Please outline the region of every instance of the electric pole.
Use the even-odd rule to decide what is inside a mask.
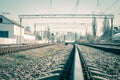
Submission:
[[[93,34],[94,38],[96,38],[96,34],[97,28],[96,22],[96,18],[94,16],[92,25],[93,29]]]

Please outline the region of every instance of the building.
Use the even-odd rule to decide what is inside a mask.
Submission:
[[[35,43],[36,39],[36,38],[32,33],[30,30],[30,27],[28,31],[28,28],[26,31],[26,27],[24,30],[23,41],[22,43]]]
[[[0,15],[0,44],[19,44],[25,42],[23,43],[28,43],[32,41],[33,42],[35,42],[35,37],[34,36],[30,34],[24,33],[24,27],[19,25],[18,23],[10,19],[9,19],[6,17],[2,15]]]
[[[7,44],[15,44],[20,42],[20,27],[21,29],[21,35],[25,34],[24,33],[24,27],[21,26],[16,22],[10,19],[9,19],[2,15],[0,15],[0,39],[1,37],[0,43]],[[2,42],[4,41],[8,41],[9,42]],[[10,39],[11,41],[10,43],[9,41]],[[6,40],[4,40],[4,39],[5,39]]]

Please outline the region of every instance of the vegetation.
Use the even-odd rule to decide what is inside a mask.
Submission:
[[[111,30],[109,22],[110,21],[106,18],[108,17],[105,17],[103,23],[103,28],[102,32],[103,30],[103,35],[100,37],[104,40],[110,40],[111,38]]]

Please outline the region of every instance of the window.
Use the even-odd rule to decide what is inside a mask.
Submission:
[[[1,19],[0,17],[0,23],[4,22],[3,21],[2,17]]]
[[[0,31],[0,37],[8,38],[8,31]]]

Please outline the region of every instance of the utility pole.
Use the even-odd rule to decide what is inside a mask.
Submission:
[[[36,25],[34,25],[34,35],[36,35]]]
[[[86,27],[86,38],[87,40],[88,32],[88,27]]]
[[[113,38],[113,18],[111,18],[111,41]]]
[[[75,33],[75,43],[77,39],[77,33]]]
[[[22,18],[20,18],[20,45],[22,42]]]
[[[52,33],[52,43],[54,43],[54,33]]]
[[[34,25],[34,32],[35,40],[37,40],[36,29],[36,25]]]
[[[49,44],[50,36],[50,30],[48,25],[47,36],[48,42]]]
[[[96,18],[94,16],[92,25],[93,29],[93,34],[94,38],[96,38],[96,34],[97,28],[96,22]]]
[[[64,33],[64,43],[66,39],[66,35]]]

